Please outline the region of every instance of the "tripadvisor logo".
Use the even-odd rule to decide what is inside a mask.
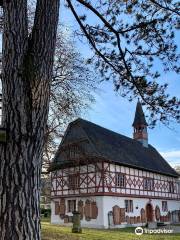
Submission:
[[[143,233],[143,228],[141,227],[137,227],[135,230],[135,234],[138,235],[142,235]]]
[[[166,228],[162,229],[150,229],[144,228],[144,229],[141,227],[137,227],[135,230],[135,234],[138,235],[142,235],[143,233],[148,234],[168,234],[173,233],[173,229],[164,229]]]

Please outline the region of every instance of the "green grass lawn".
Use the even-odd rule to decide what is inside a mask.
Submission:
[[[130,228],[111,230],[103,230],[91,229],[83,228],[83,233],[81,234],[76,234],[71,233],[71,228],[69,227],[64,227],[57,225],[53,225],[48,222],[48,220],[46,221],[43,220],[42,225],[42,240],[141,240],[139,239],[146,240],[176,240],[180,240],[180,234],[151,234],[153,235],[148,234],[144,234],[140,236],[135,235],[134,230],[134,228]]]

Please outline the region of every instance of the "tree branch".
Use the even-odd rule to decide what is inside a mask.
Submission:
[[[160,8],[171,12],[176,14],[180,16],[180,14],[177,10],[179,9],[176,10],[176,9],[169,8],[168,6],[164,6],[156,1],[154,0],[150,0],[150,2],[154,3],[156,5]]]
[[[70,0],[67,0],[67,1],[72,12],[80,26],[87,38],[97,54],[110,66],[114,69],[114,71],[118,73],[118,69],[116,69],[112,63],[97,49],[96,45],[89,35],[86,29],[79,18],[75,10],[72,5]],[[125,60],[123,51],[120,44],[120,38],[118,32],[116,31],[111,27],[112,30],[115,34],[117,38],[118,47],[122,58],[123,60],[124,65],[127,71],[129,76],[131,77],[131,80],[127,79],[126,80],[132,84],[134,84],[139,93],[139,94],[144,101],[149,105],[152,105],[148,102],[147,102],[142,93],[142,92],[138,86],[130,70],[129,69]],[[95,13],[96,11],[98,15],[100,15],[94,8],[93,10]],[[80,0],[78,0],[76,1],[83,2],[84,5],[84,3],[84,1]],[[88,5],[90,4],[86,3],[85,4],[86,5],[90,6]],[[92,9],[92,8],[93,7],[89,8]],[[109,26],[109,23],[108,24]]]
[[[131,68],[132,65],[125,59],[125,53],[129,49],[126,48],[125,52],[122,49],[120,35],[122,32],[118,31],[108,22],[106,20],[101,13],[92,6],[89,2],[82,0],[77,0],[77,2],[81,4],[90,10],[101,20],[105,27],[107,27],[115,36],[116,40],[116,44],[118,48],[119,52],[119,56],[116,57],[124,66],[125,71],[121,71],[120,67],[113,63],[113,55],[110,56],[108,60],[108,54],[104,54],[97,46],[98,40],[101,44],[101,40],[98,39],[97,36],[99,29],[95,32],[88,32],[88,28],[91,29],[88,24],[85,26],[82,22],[81,18],[79,17],[70,0],[66,0],[73,14],[84,34],[88,40],[90,44],[95,51],[95,54],[99,56],[105,63],[111,67],[114,72],[119,74],[120,78],[122,77],[123,81],[121,85],[129,87],[130,91],[134,91],[134,95],[139,94],[145,104],[147,104],[149,108],[155,111],[161,115],[163,115],[167,106],[161,104],[161,98],[163,95],[170,105],[171,100],[168,101],[167,97],[164,95],[164,91],[167,85],[160,86],[153,81],[152,83],[147,81],[144,76],[138,75],[133,76],[133,71]],[[158,20],[152,20],[146,23],[138,24],[131,27],[124,32],[133,30],[137,28],[142,28],[150,24],[156,23]],[[152,88],[154,96],[151,97],[152,94],[150,94],[148,88]],[[152,40],[153,36],[149,36],[147,30],[147,36]],[[161,95],[158,97],[156,97],[155,93],[159,93]],[[139,67],[141,62],[138,62]],[[158,51],[157,54],[158,56]]]

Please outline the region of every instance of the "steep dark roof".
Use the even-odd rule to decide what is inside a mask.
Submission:
[[[146,125],[146,126],[148,125],[145,118],[141,103],[138,101],[136,108],[135,116],[133,124],[132,124],[134,127],[140,125]]]
[[[158,173],[166,175],[178,177],[177,173],[165,160],[158,152],[157,150],[150,145],[148,145],[148,148],[144,147],[140,142],[102,127],[90,122],[82,119],[78,119],[70,124],[72,126],[78,125],[85,133],[87,137],[90,141],[96,151],[97,155],[109,160],[110,161],[118,163],[122,165],[128,166]]]

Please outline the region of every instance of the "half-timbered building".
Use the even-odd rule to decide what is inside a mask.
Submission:
[[[69,224],[72,220],[72,214],[75,210],[80,212],[82,226],[101,228],[145,225],[149,221],[166,222],[179,221],[180,203],[180,187],[177,173],[165,160],[154,147],[148,144],[147,124],[145,118],[140,102],[138,101],[133,126],[134,130],[133,139],[104,128],[93,123],[82,119],[78,119],[70,123],[66,131],[50,169],[52,182],[51,197],[51,222],[58,224]]]

